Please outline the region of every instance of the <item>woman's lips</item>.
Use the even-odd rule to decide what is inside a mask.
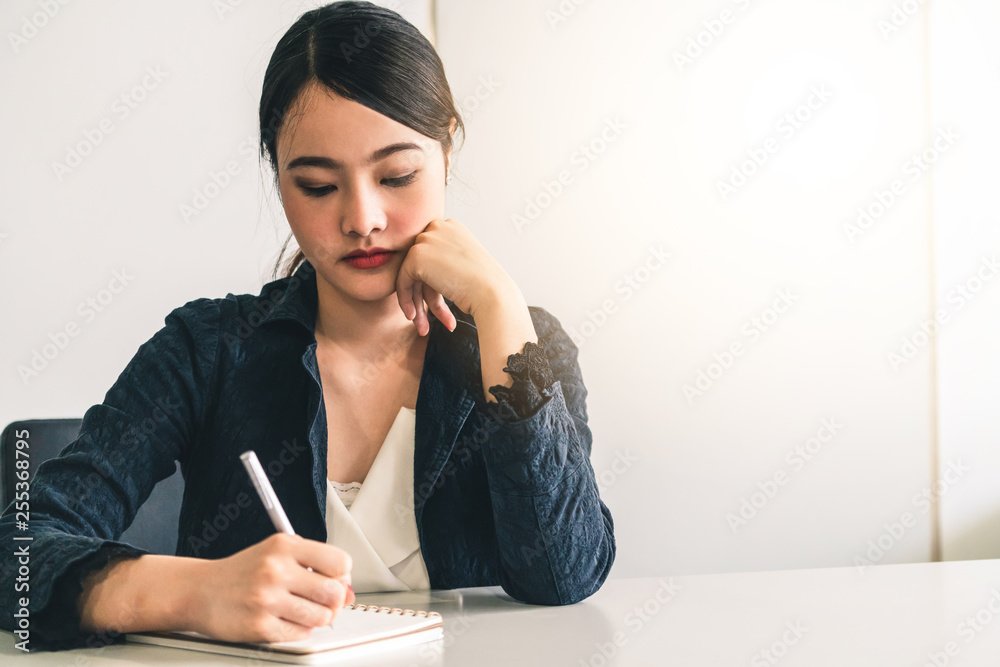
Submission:
[[[345,261],[354,268],[363,269],[372,269],[377,268],[387,263],[396,252],[392,251],[390,252],[383,252],[377,253],[367,256],[357,256],[345,258]]]

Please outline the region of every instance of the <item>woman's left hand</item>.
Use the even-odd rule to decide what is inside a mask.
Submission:
[[[475,317],[477,312],[494,306],[507,295],[519,294],[515,283],[501,266],[486,250],[464,225],[453,219],[433,219],[415,238],[413,245],[409,248],[401,265],[396,282],[396,293],[399,304],[407,319],[413,320],[419,334],[426,335],[430,327],[424,307],[426,301],[430,311],[451,331],[458,323],[443,298],[449,299],[462,311]]]

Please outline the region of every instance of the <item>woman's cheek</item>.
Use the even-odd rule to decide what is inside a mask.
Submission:
[[[406,235],[411,238],[424,231],[435,216],[429,212],[424,212],[421,207],[414,206],[414,207],[396,219],[402,221],[398,228],[406,229]]]
[[[293,197],[285,201],[287,202],[285,207],[286,215],[291,226],[301,232],[311,235],[322,227],[322,217],[310,206],[308,202],[302,201],[302,197]]]

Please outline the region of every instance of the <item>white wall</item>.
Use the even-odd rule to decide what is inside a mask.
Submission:
[[[550,309],[579,339],[595,443],[593,461],[615,516],[619,550],[614,576],[850,565],[880,539],[890,547],[880,562],[923,561],[934,555],[934,517],[913,496],[933,487],[936,468],[958,458],[975,468],[945,495],[942,522],[945,557],[996,557],[998,517],[996,383],[997,290],[991,283],[942,330],[938,355],[932,341],[895,369],[888,358],[1000,242],[994,212],[983,204],[996,185],[997,48],[991,34],[997,11],[985,0],[944,3],[884,36],[878,22],[891,18],[893,2],[771,0],[765,2],[587,2],[552,27],[545,12],[574,4],[535,0],[480,3],[437,1],[437,44],[468,124],[468,140],[456,157],[447,213],[470,227],[520,284],[530,303]],[[5,374],[0,379],[0,423],[28,417],[78,416],[102,398],[139,345],[158,329],[168,311],[195,297],[259,291],[288,231],[276,195],[257,170],[256,111],[263,69],[278,37],[300,13],[320,2],[237,3],[230,13],[193,1],[174,3],[68,3],[23,45],[0,47],[0,74],[9,92],[3,105],[5,214],[0,220],[0,272]],[[950,124],[961,136],[929,173],[910,180],[905,162]],[[61,181],[51,167],[104,119],[115,129]],[[178,211],[232,160],[241,170],[202,213],[186,221]],[[37,376],[22,382],[16,369],[73,322],[80,329]],[[861,234],[850,237],[844,228],[898,178],[903,194]],[[716,186],[755,151],[771,148],[766,163],[725,200]],[[778,473],[783,485],[734,533],[726,518]],[[125,118],[114,101],[141,82],[148,66],[168,74]],[[785,457],[817,434],[825,418],[843,425],[801,469]],[[77,305],[100,294],[118,269],[135,277],[90,321]],[[816,86],[831,93],[790,136],[781,118],[807,102]],[[5,36],[41,10],[36,0],[0,7]],[[388,3],[433,36],[431,2]],[[795,303],[755,338],[747,334],[783,292]],[[681,69],[673,56],[700,34],[708,47]],[[701,396],[684,396],[701,371],[722,371]],[[579,150],[604,132],[609,141],[591,162]],[[726,370],[710,366],[735,342],[744,346]],[[908,512],[914,519],[898,540],[883,533]],[[702,32],[724,9],[730,12],[718,38]],[[537,216],[525,207],[527,198],[543,204]],[[514,214],[534,218],[518,230]],[[651,249],[671,254],[661,266]]]
[[[932,354],[921,354],[894,369],[887,353],[931,311],[930,178],[919,169],[912,180],[906,162],[934,133],[927,107],[925,19],[918,15],[884,38],[878,21],[891,18],[891,3],[814,1],[561,3],[514,0],[500,7],[445,0],[439,3],[439,48],[458,96],[470,95],[481,76],[500,82],[475,112],[455,173],[469,183],[469,195],[457,198],[451,213],[474,227],[516,276],[531,301],[553,310],[567,327],[583,331],[589,319],[607,322],[587,330],[581,353],[595,438],[594,466],[610,483],[604,494],[615,515],[619,547],[615,576],[850,565],[880,539],[888,549],[879,562],[923,561],[931,558],[935,511],[913,497],[931,486],[934,462]],[[623,118],[628,126],[585,171],[573,159],[579,145],[598,136],[608,118]],[[573,177],[569,186],[521,231],[513,221],[563,168]],[[641,271],[651,245],[669,248],[674,256],[633,294],[615,290],[623,276]],[[765,165],[725,198],[716,186],[753,151],[770,150]],[[726,518],[764,484],[778,474],[774,496],[734,532]],[[895,180],[901,180],[887,213],[856,233],[844,229]],[[735,342],[743,349],[703,392],[689,400],[683,391]],[[816,434],[825,418],[843,426],[801,467],[785,457]],[[795,305],[757,336],[748,329],[784,289],[795,296]],[[807,101],[817,86],[829,93],[797,128],[787,130],[781,119]],[[675,58],[694,38],[705,45],[685,63]],[[632,466],[615,478],[614,459],[633,456]],[[574,8],[562,22],[548,20],[560,7]],[[605,318],[594,314],[607,299],[615,311]],[[899,539],[883,532],[905,519]],[[956,365],[957,382],[964,382],[968,368]]]

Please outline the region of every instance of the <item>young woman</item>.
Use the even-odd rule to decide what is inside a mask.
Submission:
[[[616,556],[612,517],[599,496],[589,457],[592,441],[576,348],[552,314],[527,304],[513,280],[460,222],[443,217],[453,137],[462,126],[439,57],[420,32],[394,12],[366,2],[338,2],[307,12],[281,38],[266,70],[259,112],[262,155],[268,159],[292,233],[300,249],[284,273],[256,294],[197,299],[169,313],[164,328],[141,346],[102,403],[87,410],[79,436],[61,456],[40,466],[32,486],[31,598],[33,644],[56,648],[93,644],[100,633],[186,628],[235,642],[302,639],[361,592],[499,585],[518,601],[554,605],[578,602],[601,587]],[[157,482],[172,473],[178,460],[186,480],[176,556],[157,555],[117,541]],[[298,535],[276,533],[238,459],[248,448],[256,451]],[[4,568],[0,585],[3,625],[12,630],[16,568]],[[16,532],[10,507],[0,521],[5,545]]]

